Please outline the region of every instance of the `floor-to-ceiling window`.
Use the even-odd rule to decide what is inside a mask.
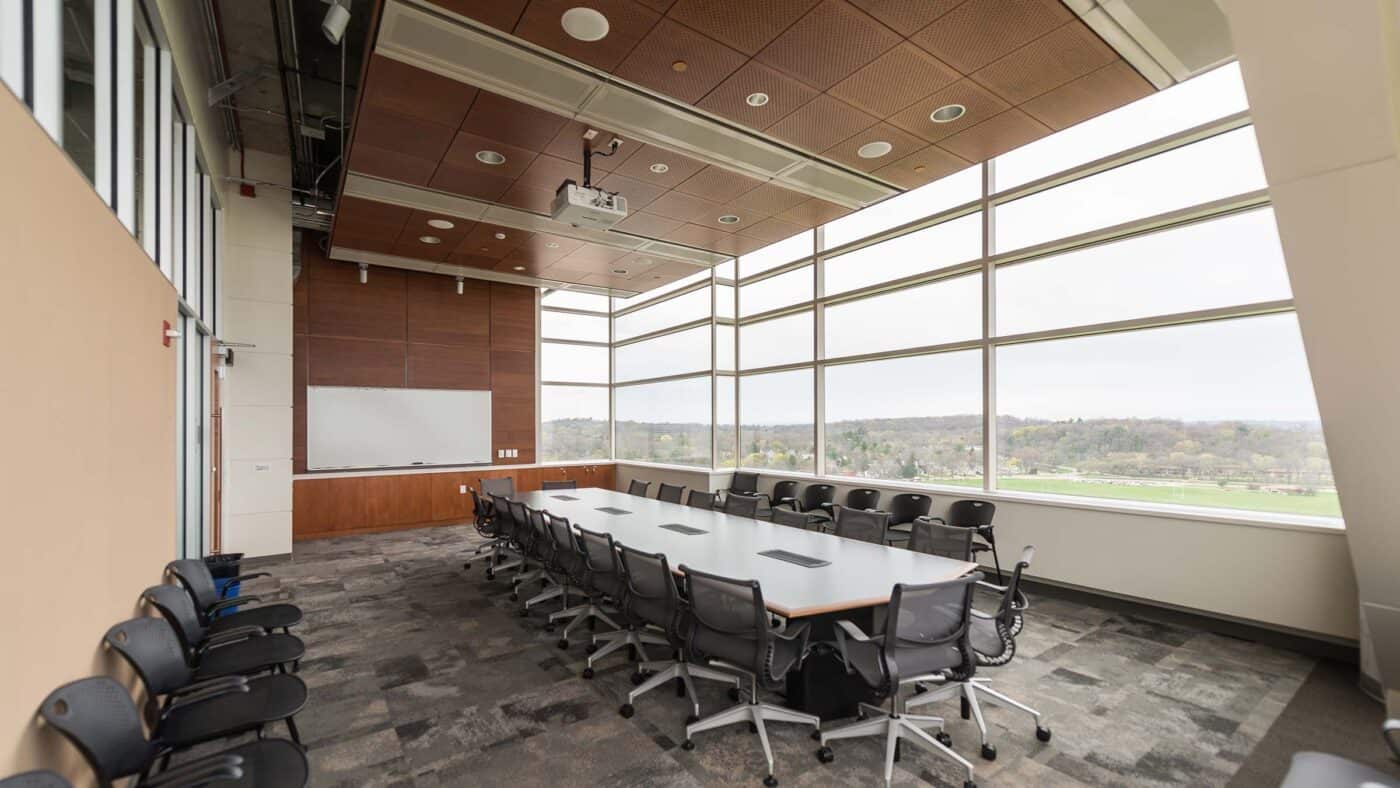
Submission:
[[[609,317],[607,296],[557,290],[545,293],[541,299],[540,328],[541,345],[540,430],[540,455],[542,462],[603,459],[610,457]]]

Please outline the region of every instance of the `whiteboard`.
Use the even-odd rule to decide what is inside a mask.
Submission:
[[[307,469],[330,469],[487,463],[491,462],[491,393],[487,391],[319,386],[307,387]]]

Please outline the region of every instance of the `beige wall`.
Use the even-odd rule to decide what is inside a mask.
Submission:
[[[37,704],[57,685],[110,667],[98,645],[108,626],[133,614],[138,593],[156,581],[175,548],[175,419],[176,347],[162,347],[162,320],[176,321],[176,294],[87,183],[9,92],[0,88],[0,250],[0,336],[4,336],[0,382],[0,433],[7,449],[0,456],[0,499],[5,507],[0,529],[0,601],[0,774],[72,757],[51,732],[34,727]]]

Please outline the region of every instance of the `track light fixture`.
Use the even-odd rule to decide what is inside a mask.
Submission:
[[[322,27],[323,35],[334,45],[339,45],[349,23],[351,16],[348,6],[351,0],[331,0],[329,8],[323,20]]]
[[[369,265],[366,263],[359,263],[359,281],[362,285],[367,283]]]

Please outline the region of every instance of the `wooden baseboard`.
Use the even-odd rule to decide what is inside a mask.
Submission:
[[[293,542],[298,542],[330,538],[426,528],[459,525],[470,525],[470,521],[454,519],[450,520],[378,526],[372,526],[298,534],[294,535]]]

